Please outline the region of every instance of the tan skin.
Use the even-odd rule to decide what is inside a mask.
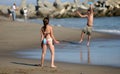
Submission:
[[[87,19],[87,26],[92,27],[93,25],[93,20],[94,16],[93,7],[94,6],[90,5],[90,9],[87,13],[86,15],[82,15],[79,11],[75,12],[81,17],[86,17]],[[91,35],[88,35],[88,39],[87,46],[91,45],[90,44]],[[83,40],[84,36],[84,32],[81,33],[80,44]]]
[[[53,43],[49,42],[46,44],[42,44],[42,51],[41,60],[41,65],[42,67],[44,63],[44,59],[46,54],[47,46],[50,48],[51,58],[51,67],[54,68],[56,67],[54,63],[55,53],[55,49]],[[49,23],[46,27],[46,31],[44,32],[51,33],[47,35],[46,39],[51,38],[53,39],[54,43],[58,43],[60,42],[56,40],[53,34],[53,30],[51,25],[50,27]],[[41,37],[40,42],[42,43],[42,39],[43,40],[45,36],[43,30],[42,32],[43,28],[42,26],[41,31]]]

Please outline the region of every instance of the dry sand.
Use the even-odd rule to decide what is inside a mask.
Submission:
[[[40,48],[40,28],[41,26],[42,25],[33,23],[17,22],[18,21],[12,22],[8,19],[0,16],[0,74],[119,74],[120,72],[120,68],[104,66],[100,66],[86,65],[77,64],[69,63],[59,62],[55,62],[57,66],[57,68],[56,69],[50,68],[50,62],[48,61],[45,62],[45,67],[39,67],[35,65],[38,64],[40,63],[40,60],[26,59],[18,58],[16,54],[13,54],[13,52],[19,50],[23,50],[27,49],[31,50],[35,48]],[[54,33],[56,38],[61,41],[79,41],[80,34],[81,30],[77,29],[73,29],[61,27],[54,27]],[[93,35],[92,39],[101,38],[120,38],[120,36],[114,36],[110,34],[100,33],[94,32]]]

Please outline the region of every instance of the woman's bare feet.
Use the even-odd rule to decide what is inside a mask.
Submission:
[[[51,65],[51,68],[58,68],[54,65]]]
[[[43,67],[43,65],[39,64],[38,64],[35,66]]]

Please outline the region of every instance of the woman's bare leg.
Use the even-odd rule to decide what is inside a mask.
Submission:
[[[43,45],[42,49],[41,62],[41,66],[43,66],[44,62],[45,54],[46,56],[47,45]]]
[[[51,67],[54,68],[56,67],[54,63],[55,53],[54,45],[51,43],[50,42],[49,46],[51,54]]]

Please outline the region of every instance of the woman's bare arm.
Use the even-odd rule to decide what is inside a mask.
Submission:
[[[54,36],[52,27],[50,27],[50,31],[51,33],[50,34],[55,43],[59,43],[60,42],[56,40]]]

